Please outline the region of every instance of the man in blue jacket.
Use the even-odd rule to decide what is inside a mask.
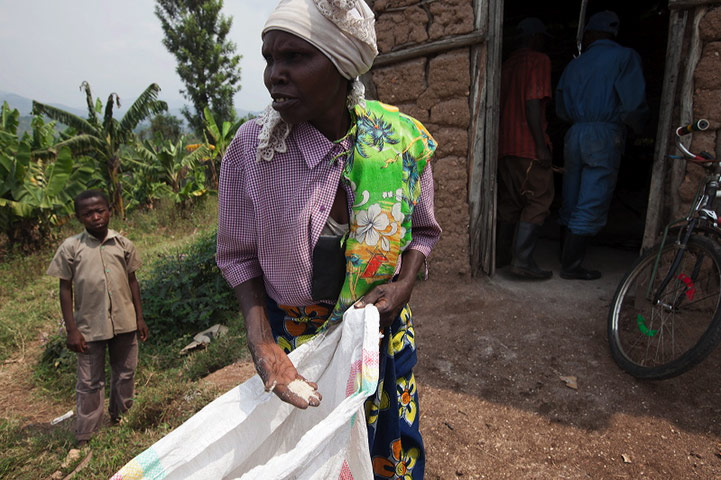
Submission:
[[[602,11],[592,16],[585,27],[584,40],[584,53],[569,63],[562,75],[556,90],[556,108],[559,118],[573,123],[565,136],[564,159],[563,198],[560,214],[563,243],[561,258],[561,278],[591,280],[600,278],[601,272],[582,268],[588,239],[597,234],[606,223],[608,211],[615,186],[628,128],[640,133],[648,113],[645,97],[645,83],[639,54],[632,49],[621,46],[615,41],[620,23],[616,12]]]

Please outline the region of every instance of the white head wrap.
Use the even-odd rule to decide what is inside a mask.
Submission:
[[[364,0],[281,0],[266,22],[261,35],[270,30],[281,30],[295,35],[309,42],[326,55],[346,79],[353,79],[369,71],[377,52],[373,13]]]
[[[357,104],[364,105],[364,87],[357,77],[369,71],[377,54],[376,38],[373,13],[364,0],[281,0],[268,18],[262,31],[262,35],[271,30],[281,30],[295,35],[310,43],[326,55],[344,78],[354,80],[348,99],[348,107],[351,108]],[[274,152],[286,152],[285,139],[290,131],[290,127],[270,105],[256,121],[262,126],[259,136],[257,159],[272,160]]]

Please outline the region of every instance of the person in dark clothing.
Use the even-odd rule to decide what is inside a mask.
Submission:
[[[619,45],[615,40],[619,27],[619,18],[614,12],[604,11],[591,16],[585,28],[584,40],[585,52],[570,62],[563,72],[556,90],[556,111],[560,118],[573,124],[565,135],[564,160],[563,199],[559,215],[563,240],[560,276],[565,279],[593,280],[602,277],[600,272],[582,267],[588,240],[599,232],[605,225],[625,145],[627,130],[641,131],[648,113],[645,97],[645,85],[640,56],[636,51]]]
[[[540,229],[549,213],[554,194],[552,167],[551,144],[547,132],[546,107],[551,97],[551,65],[549,57],[543,52],[547,35],[545,25],[537,18],[529,17],[520,22],[517,28],[518,47],[504,63],[502,67],[501,107],[498,178],[497,268],[511,263],[510,272],[516,276],[529,279],[549,279],[553,272],[539,269],[533,257]]]

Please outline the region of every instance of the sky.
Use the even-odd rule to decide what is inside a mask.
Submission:
[[[78,88],[84,80],[90,84],[94,97],[100,97],[104,104],[110,93],[118,93],[123,107],[128,107],[153,82],[161,87],[160,98],[173,107],[188,103],[179,91],[184,87],[177,73],[175,59],[162,44],[163,34],[160,22],[154,14],[155,1],[149,0],[0,0],[0,91],[12,93],[45,103],[57,103],[76,108],[85,108],[85,96]],[[234,98],[234,108],[254,111],[262,110],[270,99],[262,81],[264,62],[260,53],[261,44],[260,33],[265,20],[277,2],[273,0],[225,0],[222,13],[233,20],[228,38],[236,44],[236,52],[241,55],[241,89]]]

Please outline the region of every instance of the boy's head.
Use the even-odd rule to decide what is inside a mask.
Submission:
[[[91,190],[86,190],[78,194],[74,199],[74,207],[76,215],[79,213],[79,207],[80,203],[88,199],[94,198],[101,199],[104,201],[106,207],[109,209],[109,201],[107,195],[102,190],[94,189],[89,189]]]
[[[109,221],[111,216],[108,199],[104,192],[97,190],[86,190],[77,195],[74,201],[75,212],[78,219],[85,227],[88,232],[101,239],[105,238],[108,228]]]

